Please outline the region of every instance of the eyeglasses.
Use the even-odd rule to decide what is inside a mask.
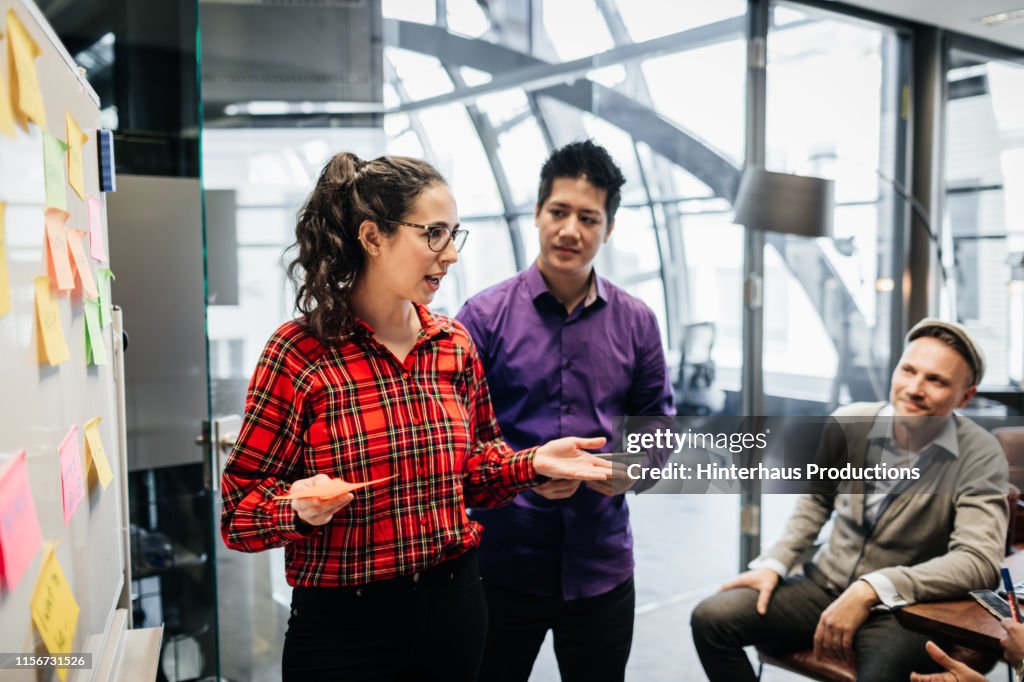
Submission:
[[[456,251],[461,251],[468,235],[468,230],[462,229],[457,225],[453,228],[442,225],[425,225],[381,218],[381,222],[421,229],[427,231],[428,241],[428,247],[435,252],[441,252],[445,250],[450,242],[454,240]]]

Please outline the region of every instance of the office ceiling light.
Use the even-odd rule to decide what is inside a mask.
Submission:
[[[1012,10],[1004,11],[981,17],[975,18],[975,21],[987,26],[1015,23],[1024,21],[1024,7]]]
[[[734,223],[741,224],[749,228],[812,237],[831,237],[833,229],[834,181],[814,177],[772,172],[759,167],[748,167],[742,178],[734,204],[735,212]]]

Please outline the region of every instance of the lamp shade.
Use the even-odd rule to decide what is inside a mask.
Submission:
[[[734,204],[735,212],[734,222],[753,229],[771,231],[810,237],[831,237],[833,225],[834,183],[830,180],[814,177],[772,172],[759,167],[748,167],[743,175]]]

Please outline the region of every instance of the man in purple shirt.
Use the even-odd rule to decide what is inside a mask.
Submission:
[[[600,248],[610,237],[625,178],[604,148],[588,140],[570,144],[554,152],[542,167],[535,217],[540,239],[540,256],[528,269],[470,299],[458,315],[479,348],[503,435],[513,448],[522,448],[567,434],[608,437],[610,447],[619,440],[612,420],[625,415],[674,415],[671,390],[656,318],[645,304],[596,274],[592,265]],[[479,555],[490,616],[481,681],[526,681],[548,629],[553,631],[555,651],[563,680],[622,680],[632,641],[634,606],[632,538],[624,492],[632,480],[580,484],[556,479],[520,494],[507,507],[471,512],[486,527]]]

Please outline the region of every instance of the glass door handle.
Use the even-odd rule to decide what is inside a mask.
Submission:
[[[207,489],[215,492],[219,490],[221,476],[225,463],[237,440],[241,427],[242,418],[238,415],[230,415],[214,419],[211,427],[209,423],[203,423],[203,434],[195,438],[195,444],[204,447],[207,455],[203,457],[204,465],[204,482]]]

